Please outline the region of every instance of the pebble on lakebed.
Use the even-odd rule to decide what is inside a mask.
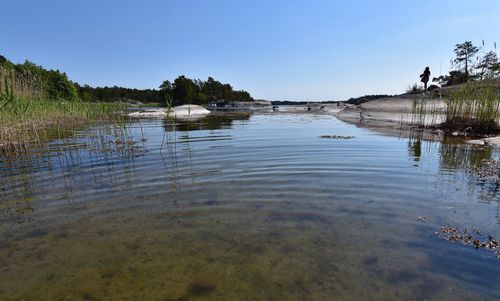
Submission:
[[[209,273],[201,273],[194,276],[189,286],[189,292],[196,295],[200,295],[205,294],[210,292],[216,288],[219,282],[219,280],[217,276],[213,274]]]

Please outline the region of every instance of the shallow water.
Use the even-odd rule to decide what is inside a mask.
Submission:
[[[124,126],[100,126],[79,132],[75,138],[56,141],[27,155],[0,157],[0,299],[88,300],[499,300],[500,262],[493,253],[446,241],[436,234],[445,225],[481,230],[484,235],[500,238],[500,199],[495,185],[475,178],[468,170],[485,159],[498,158],[498,151],[468,147],[454,141],[437,142],[425,141],[413,134],[411,139],[389,136],[341,122],[331,116],[299,115],[213,115],[203,120],[173,124],[166,120],[138,120]],[[321,135],[356,136],[348,140],[320,139]],[[426,216],[427,222],[418,221],[416,216]]]

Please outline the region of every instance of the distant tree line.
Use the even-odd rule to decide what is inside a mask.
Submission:
[[[91,87],[87,85],[81,86],[77,84],[76,85],[80,99],[87,101],[113,101],[129,99],[146,103],[151,102],[160,103],[164,104],[168,103],[174,106],[185,104],[194,104],[205,105],[209,103],[226,100],[231,101],[253,101],[253,99],[247,91],[235,91],[231,85],[219,82],[210,77],[205,81],[198,79],[191,79],[181,75],[176,78],[173,82],[166,80],[162,82],[158,89],[135,89],[119,87]]]
[[[78,93],[79,98],[83,101],[94,102],[110,102],[131,100],[138,101],[145,103],[165,103],[165,96],[162,90],[154,89],[141,89],[127,88],[115,86],[109,87],[93,87],[86,85],[81,86],[77,83],[75,83]]]
[[[332,104],[340,102],[338,101],[333,100],[323,101],[313,101],[315,100],[307,101],[295,101],[285,100],[279,101],[281,100],[277,100],[275,101],[271,101],[271,104],[274,105],[307,105],[312,103],[317,104]]]
[[[271,104],[274,105],[306,105],[312,102],[310,101],[293,101],[285,100],[281,101],[277,100],[278,101],[271,101]]]
[[[253,101],[253,99],[248,92],[243,90],[235,91],[231,85],[226,83],[222,83],[210,77],[205,81],[198,79],[191,79],[181,75],[175,79],[173,83],[167,80],[162,82],[159,88],[163,91],[167,101],[172,101],[172,105],[178,105],[188,103],[205,105],[210,102],[214,102],[226,100],[233,101]]]
[[[281,101],[271,101],[272,106],[273,105],[307,105],[311,103],[320,104],[333,104],[341,102],[343,103],[354,104],[358,105],[363,103],[366,102],[377,99],[393,97],[392,95],[388,95],[382,94],[384,95],[367,95],[359,97],[351,98],[347,100],[343,100],[339,101],[339,100],[317,101],[291,101],[287,100]]]
[[[163,104],[180,105],[189,103],[204,105],[210,102],[225,101],[254,101],[248,91],[240,90],[234,90],[230,84],[220,82],[210,77],[205,81],[198,79],[191,79],[182,75],[177,77],[173,82],[166,80],[162,82],[158,89],[138,89],[119,87],[92,87],[88,85],[80,85],[69,80],[66,74],[57,70],[48,70],[31,62],[27,61],[21,64],[15,64],[0,55],[0,93],[4,92],[8,84],[16,93],[28,97],[41,97],[49,99],[81,100],[91,102],[110,102],[124,100],[133,100],[148,103],[154,102]]]
[[[451,59],[452,70],[448,74],[433,78],[433,82],[438,83],[443,86],[447,86],[465,83],[471,80],[479,80],[496,78],[500,78],[500,64],[496,50],[496,43],[494,43],[494,50],[487,51],[484,40],[483,40],[481,48],[475,45],[470,41],[466,41],[460,44],[456,44],[454,49],[455,57]]]
[[[358,105],[366,102],[378,99],[392,97],[392,95],[367,95],[363,96],[354,98],[351,98],[344,102],[346,102],[346,103]]]

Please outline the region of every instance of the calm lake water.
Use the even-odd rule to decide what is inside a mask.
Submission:
[[[479,230],[486,237],[500,238],[500,196],[495,185],[476,178],[468,170],[485,159],[499,157],[497,150],[472,148],[453,141],[437,142],[385,135],[342,122],[331,116],[290,114],[214,115],[200,121],[172,123],[166,120],[139,120],[123,125],[104,125],[78,132],[71,138],[55,141],[26,155],[0,157],[0,300],[500,300],[500,260],[491,252],[447,241],[438,234],[442,225]],[[355,136],[351,139],[321,139],[321,135]],[[426,222],[416,219],[425,215]]]

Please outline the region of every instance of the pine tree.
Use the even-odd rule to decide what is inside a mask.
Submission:
[[[456,44],[454,51],[456,56],[453,62],[459,69],[463,69],[465,76],[465,80],[468,81],[470,77],[470,73],[469,71],[471,68],[473,63],[473,59],[479,50],[479,48],[473,45],[471,41],[466,41],[460,44]]]

